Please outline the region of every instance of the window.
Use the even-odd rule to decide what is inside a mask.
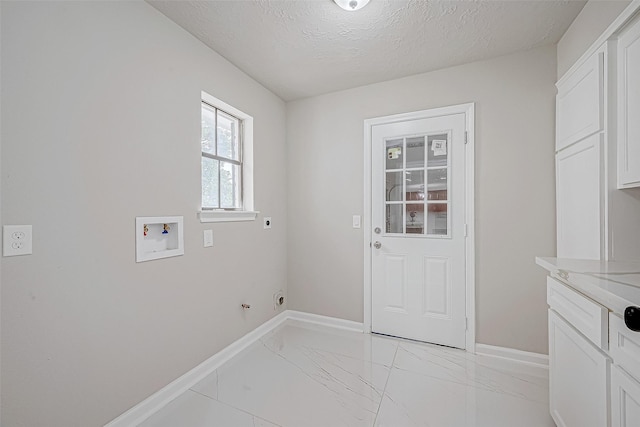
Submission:
[[[202,193],[200,219],[204,222],[253,220],[258,212],[253,212],[252,175],[252,118],[238,110],[203,92],[201,107],[201,177]]]
[[[203,209],[241,209],[242,166],[240,128],[242,124],[239,119],[225,112],[203,102],[202,107],[202,205]]]

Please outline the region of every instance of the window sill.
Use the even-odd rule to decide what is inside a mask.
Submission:
[[[210,211],[199,211],[198,214],[201,223],[228,222],[251,221],[255,221],[259,211],[235,211],[213,210]]]

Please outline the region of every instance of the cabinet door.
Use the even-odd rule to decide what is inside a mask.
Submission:
[[[570,258],[600,260],[605,251],[602,244],[604,240],[603,207],[603,193],[602,134],[598,133],[561,151],[556,154],[557,240],[557,257],[562,258]]]
[[[640,57],[640,21],[636,20],[635,24],[626,29],[619,38],[618,43],[618,156],[618,188],[640,187]]]
[[[551,415],[558,427],[604,427],[609,426],[608,396],[610,359],[556,313],[549,309],[549,363],[550,409]]]
[[[556,99],[557,124],[556,149],[560,150],[565,147],[603,129],[604,71],[604,52],[597,52],[575,71],[558,82],[558,93]]]
[[[614,365],[612,369],[611,378],[611,411],[612,427],[634,427],[640,425],[640,384],[621,369]]]

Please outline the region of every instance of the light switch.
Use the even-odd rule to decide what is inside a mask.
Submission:
[[[5,225],[3,228],[3,254],[5,257],[12,256],[32,254],[32,225]]]
[[[359,215],[353,215],[353,221],[352,219],[353,228],[359,229],[360,227],[361,229],[361,216]]]
[[[210,230],[204,230],[203,235],[203,239],[204,247],[212,247],[213,245],[213,230],[209,229]]]

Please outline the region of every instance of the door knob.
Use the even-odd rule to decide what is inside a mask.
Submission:
[[[376,241],[373,245],[376,249],[380,249],[382,245],[379,241]]]

